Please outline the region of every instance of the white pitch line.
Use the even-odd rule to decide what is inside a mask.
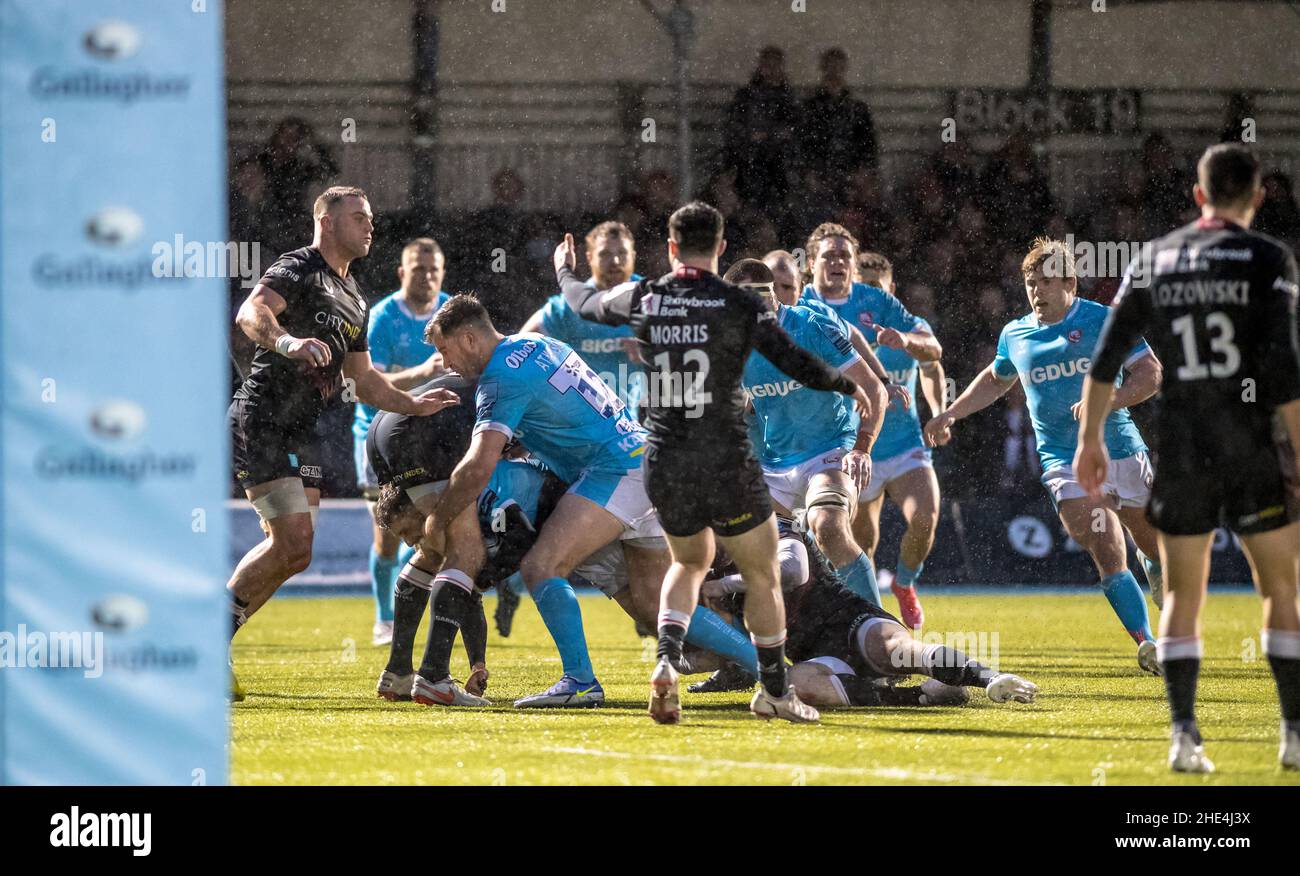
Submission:
[[[666,754],[643,754],[576,747],[547,747],[540,750],[547,753],[570,754],[629,760],[646,760],[673,763],[682,763],[705,767],[752,769],[775,769],[790,772],[799,770],[886,779],[899,782],[928,781],[957,784],[980,784],[1013,786],[1052,785],[1061,783],[1021,782],[976,775],[955,775],[939,773],[925,773],[899,768],[865,768],[777,762],[752,762]]]

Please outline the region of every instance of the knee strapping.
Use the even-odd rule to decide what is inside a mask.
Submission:
[[[808,512],[817,508],[838,509],[851,513],[854,505],[854,495],[850,489],[836,483],[824,483],[808,494],[807,507]]]

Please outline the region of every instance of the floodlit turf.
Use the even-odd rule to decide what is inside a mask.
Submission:
[[[516,711],[510,699],[541,690],[559,677],[559,663],[539,617],[527,598],[520,607],[512,637],[502,640],[492,628],[489,649],[491,710],[454,710],[380,701],[373,692],[388,650],[369,646],[373,608],[369,598],[275,599],[238,635],[233,658],[249,698],[232,709],[232,781],[239,784],[980,784],[1300,784],[1300,775],[1276,767],[1278,712],[1272,679],[1258,645],[1259,601],[1250,593],[1212,594],[1207,608],[1205,654],[1200,686],[1200,722],[1219,773],[1206,777],[1178,777],[1166,770],[1167,713],[1161,681],[1138,672],[1133,647],[1098,592],[1076,595],[929,595],[924,602],[931,635],[948,631],[996,636],[1001,666],[1039,684],[1040,700],[1032,705],[993,705],[979,691],[965,708],[826,709],[820,727],[761,722],[747,712],[748,694],[683,695],[684,717],[680,726],[656,726],[644,712],[654,643],[636,638],[630,619],[602,596],[581,600],[593,659],[609,701],[597,710]],[[464,679],[467,665],[459,645],[452,672]],[[490,628],[494,600],[486,599]]]

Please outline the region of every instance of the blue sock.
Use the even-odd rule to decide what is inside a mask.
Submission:
[[[1102,590],[1125,629],[1137,643],[1147,640],[1155,641],[1150,626],[1147,605],[1142,589],[1131,572],[1127,569],[1102,579],[1099,583]]]
[[[527,590],[520,572],[516,571],[498,585],[498,587],[505,586],[513,593],[518,596],[522,596]]]
[[[757,651],[751,640],[717,614],[705,606],[698,606],[692,614],[685,641],[725,657],[758,677]]]
[[[565,578],[555,577],[544,580],[533,589],[533,599],[543,620],[559,651],[564,673],[583,683],[589,683],[595,679],[588,652],[578,598],[570,584]]]
[[[879,607],[882,605],[874,568],[871,562],[864,553],[860,553],[856,559],[836,570],[851,591]]]
[[[415,552],[416,548],[403,543],[399,547],[397,558],[397,567],[399,571],[410,561]]]
[[[924,567],[924,561],[918,564],[915,569],[908,567],[900,557],[897,566],[895,580],[895,586],[906,588],[912,588],[916,583]]]
[[[394,595],[397,576],[403,564],[399,564],[399,558],[386,558],[379,554],[372,543],[369,555],[369,566],[373,593],[376,606],[376,620],[391,622],[394,618]]]

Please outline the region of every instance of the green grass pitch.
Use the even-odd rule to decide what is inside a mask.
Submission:
[[[1259,600],[1249,593],[1214,593],[1208,601],[1199,718],[1217,774],[1203,777],[1176,776],[1166,769],[1167,712],[1161,680],[1138,672],[1134,648],[1099,593],[986,595],[932,594],[926,597],[927,635],[949,631],[996,633],[1001,669],[1023,675],[1041,686],[1036,704],[994,706],[978,691],[964,708],[826,709],[818,727],[759,721],[747,712],[748,694],[693,695],[683,692],[683,723],[658,727],[644,713],[654,642],[636,638],[630,619],[602,596],[581,599],[593,661],[608,698],[602,709],[521,711],[511,709],[512,698],[541,690],[560,676],[559,661],[533,605],[525,598],[510,639],[499,639],[491,622],[494,597],[487,597],[491,710],[456,710],[380,701],[373,692],[388,651],[368,644],[373,608],[369,598],[278,599],[267,605],[235,640],[234,663],[249,697],[232,708],[232,782],[236,784],[446,784],[510,785],[651,784],[1300,784],[1300,776],[1277,768],[1278,710],[1272,678],[1258,644]],[[452,673],[465,678],[466,660],[458,642]],[[424,628],[417,641],[416,662],[423,647]]]

